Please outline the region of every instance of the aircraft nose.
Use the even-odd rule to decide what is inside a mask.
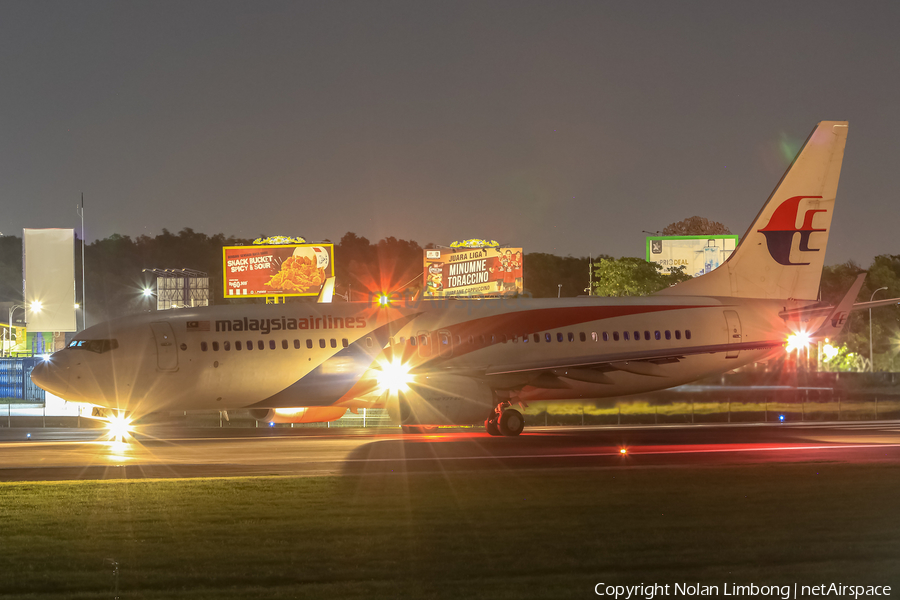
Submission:
[[[31,376],[32,381],[39,387],[64,399],[69,386],[68,377],[68,370],[64,365],[60,364],[62,361],[52,356],[51,357],[36,364],[32,371]]]

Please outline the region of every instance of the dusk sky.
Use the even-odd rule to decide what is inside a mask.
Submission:
[[[850,120],[850,129],[826,265],[853,259],[866,267],[876,254],[900,254],[900,46],[898,2],[607,2],[603,1],[351,2],[48,2],[0,1],[0,164],[1,232],[20,236],[22,228],[79,227],[75,206],[84,192],[88,241],[114,234],[157,236],[163,228],[250,237],[281,234],[336,241],[349,230],[374,241],[388,236],[446,245],[475,236],[554,254],[643,256],[645,233],[694,215],[710,218],[743,235],[796,151],[819,120]]]

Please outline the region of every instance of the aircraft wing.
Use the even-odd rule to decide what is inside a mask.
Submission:
[[[755,342],[743,342],[642,351],[598,354],[595,358],[583,357],[576,361],[562,359],[555,361],[543,361],[530,364],[498,365],[485,371],[483,376],[488,379],[494,378],[498,379],[518,374],[532,374],[536,376],[543,373],[594,382],[592,372],[599,373],[617,370],[655,377],[659,365],[678,362],[688,356],[745,350],[775,349],[784,346],[785,340],[767,340]]]

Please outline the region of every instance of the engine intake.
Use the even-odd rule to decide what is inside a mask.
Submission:
[[[483,383],[464,376],[444,375],[443,376],[417,377],[416,381],[410,384],[408,391],[400,392],[390,398],[386,403],[388,412],[393,420],[403,425],[458,425],[482,423],[490,415],[496,404],[492,390]]]

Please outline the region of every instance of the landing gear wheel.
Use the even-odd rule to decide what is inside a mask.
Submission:
[[[487,433],[492,436],[500,436],[500,431],[497,422],[495,418],[486,419],[484,423]]]
[[[517,436],[524,430],[524,419],[522,415],[519,411],[512,409],[507,409],[502,412],[498,421],[498,427],[501,434],[505,436]]]

